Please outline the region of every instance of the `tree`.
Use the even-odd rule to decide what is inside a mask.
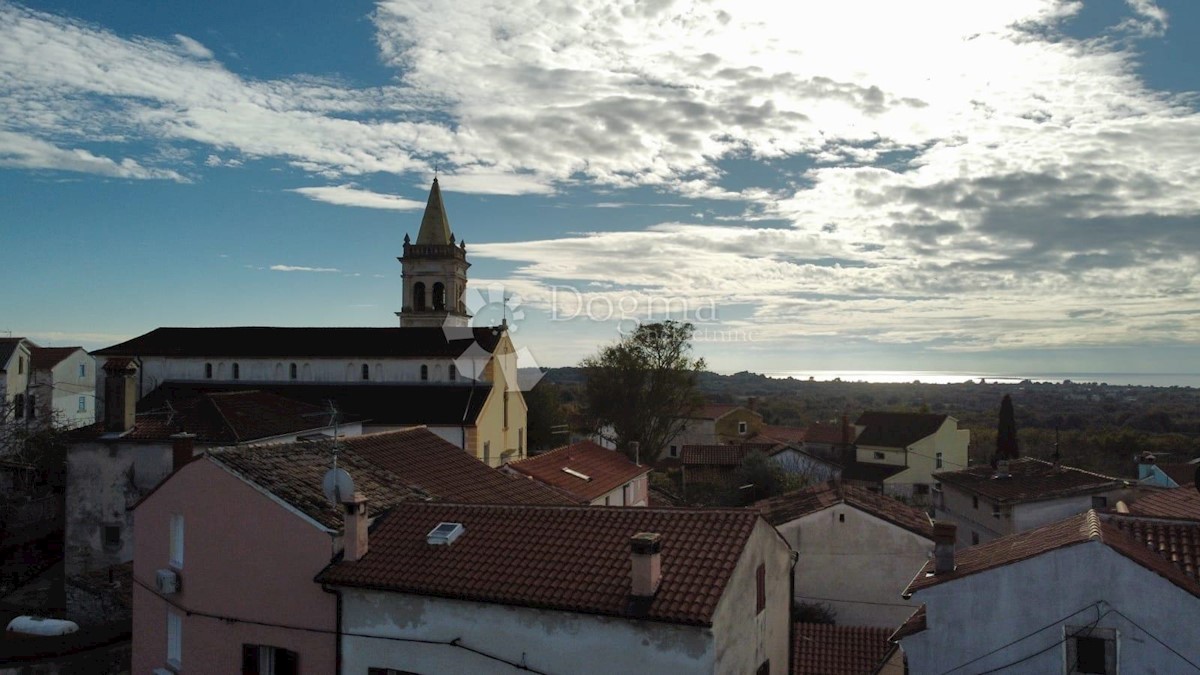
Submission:
[[[583,360],[581,364],[586,376],[583,405],[589,423],[597,430],[611,429],[611,435],[619,448],[628,452],[630,442],[639,443],[641,460],[653,461],[661,451],[686,425],[686,417],[694,412],[703,402],[698,386],[698,377],[705,367],[703,359],[693,358],[690,343],[694,328],[690,323],[667,322],[644,324],[615,344],[602,348],[597,354]]]
[[[738,468],[734,485],[731,488],[731,493],[726,501],[728,505],[745,506],[760,500],[777,496],[805,486],[810,482],[806,476],[788,473],[762,452],[754,451],[747,454]]]
[[[1017,433],[1013,405],[1010,395],[1005,394],[1002,400],[997,430],[995,459],[998,461],[1003,460],[1016,460],[1019,456]]]
[[[568,425],[568,414],[561,402],[560,387],[543,379],[532,389],[524,393],[524,398],[528,407],[528,449],[531,455],[535,452],[547,450],[567,444],[569,440],[569,434],[556,434],[554,428]]]

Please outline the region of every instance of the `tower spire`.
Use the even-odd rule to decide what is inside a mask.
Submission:
[[[451,231],[443,202],[437,177],[435,176],[424,213],[416,242],[419,245],[451,245]]]

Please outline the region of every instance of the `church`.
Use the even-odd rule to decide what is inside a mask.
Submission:
[[[468,263],[465,242],[455,240],[436,177],[414,242],[405,234],[401,262],[403,297],[398,313],[399,328],[262,327],[162,328],[95,352],[97,380],[97,421],[105,420],[106,393],[120,382],[134,382],[139,412],[172,407],[172,402],[210,392],[258,390],[325,406],[363,422],[363,433],[422,425],[493,467],[526,456],[527,408],[517,382],[516,353],[505,325],[475,326],[465,304]]]

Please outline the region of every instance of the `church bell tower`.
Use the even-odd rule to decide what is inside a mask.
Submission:
[[[433,182],[416,241],[412,243],[406,233],[404,240],[402,256],[398,258],[402,266],[403,298],[401,311],[397,313],[401,327],[469,326],[470,315],[466,310],[464,299],[469,264],[466,260],[466,242],[456,243],[447,218],[436,176]]]

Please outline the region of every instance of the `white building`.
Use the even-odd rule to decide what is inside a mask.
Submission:
[[[28,410],[25,396],[31,375],[31,352],[33,345],[23,338],[0,338],[0,399],[3,403],[4,410],[0,415],[0,422],[9,423],[26,418]]]
[[[0,338],[0,396],[7,410],[4,420],[26,424],[55,424],[64,428],[71,428],[91,423],[95,418],[95,361],[81,346],[43,348],[25,338]]]
[[[1161,673],[1188,673],[1200,671],[1200,623],[1190,619],[1200,615],[1200,588],[1195,567],[1186,561],[1200,559],[1200,523],[1130,518],[1089,511],[1049,525],[955,553],[952,530],[939,542],[935,560],[919,572],[905,592],[925,606],[924,626],[902,631],[901,642],[912,673]]]
[[[528,669],[550,673],[760,673],[789,671],[789,549],[772,527],[749,510],[502,506],[406,503],[398,506],[370,535],[363,552],[331,565],[316,579],[339,595],[342,672],[515,673]]]
[[[1060,466],[1035,458],[1020,458],[996,465],[981,465],[956,471],[939,472],[935,475],[939,488],[934,500],[934,519],[956,523],[959,547],[984,543],[1001,536],[1023,532],[1093,508],[1104,509],[1114,505],[1132,491],[1123,480],[1068,466]]]
[[[843,478],[881,486],[883,493],[902,497],[918,505],[929,505],[935,480],[933,475],[936,471],[967,467],[970,431],[958,428],[957,420],[947,415],[939,414],[866,411],[855,422],[856,461],[844,467]]]
[[[901,594],[915,572],[925,564],[933,543],[933,525],[926,513],[892,498],[862,488],[834,481],[826,482],[759,502],[755,506],[800,555],[794,570],[794,595],[798,602],[828,604],[836,613],[837,624],[895,628],[914,612],[919,604],[903,600]]]

